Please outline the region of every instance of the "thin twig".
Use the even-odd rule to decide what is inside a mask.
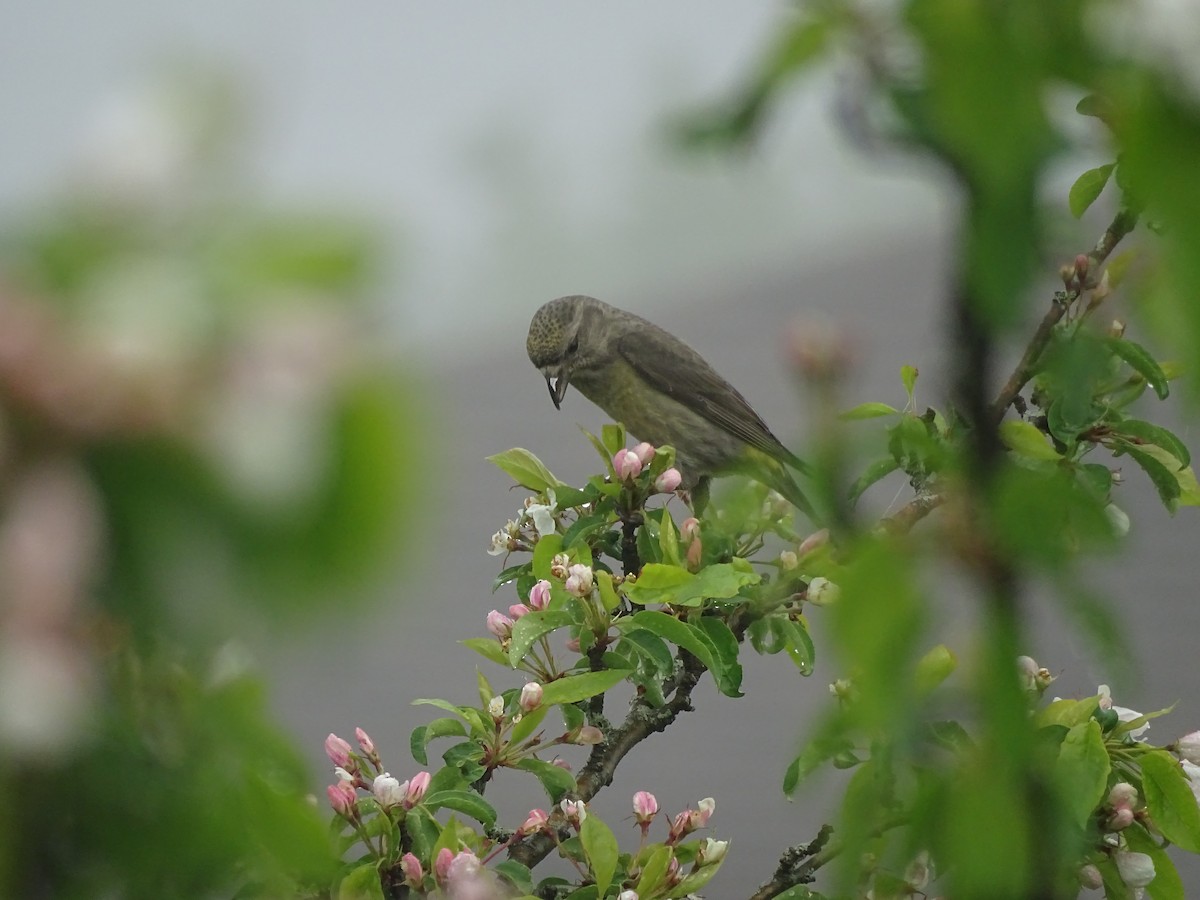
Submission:
[[[998,424],[1008,409],[1034,374],[1040,358],[1051,338],[1055,327],[1069,308],[1079,298],[1083,286],[1054,296],[1049,308],[1037,328],[1019,363],[991,406],[990,417],[992,422]],[[1138,219],[1138,212],[1123,208],[1117,214],[1088,256],[1089,270],[1094,272],[1107,258],[1119,242],[1134,229]]]

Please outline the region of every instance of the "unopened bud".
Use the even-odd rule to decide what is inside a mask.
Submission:
[[[450,866],[453,861],[455,853],[447,847],[443,847],[438,853],[435,859],[434,866],[435,877],[439,883],[444,883],[449,875]]]
[[[678,489],[682,481],[682,476],[678,469],[672,467],[663,471],[654,481],[654,486],[657,491],[661,493],[671,493]]]
[[[1128,887],[1136,889],[1145,887],[1151,883],[1155,876],[1155,869],[1152,858],[1146,854],[1137,852],[1119,851],[1112,855],[1121,879]]]
[[[541,809],[531,810],[527,818],[518,830],[518,835],[523,836],[528,836],[539,832],[546,827],[549,818],[547,812]]]
[[[570,562],[568,555],[564,553],[560,553],[555,555],[552,559],[550,569],[551,575],[557,579],[564,580],[567,576],[567,572]]]
[[[1123,321],[1118,319],[1114,319],[1111,324],[1108,331],[1109,336],[1115,338],[1122,338],[1126,329],[1126,323]]]
[[[798,567],[798,559],[797,554],[793,551],[785,550],[780,553],[778,561],[782,571],[792,571]]]
[[[487,707],[489,715],[496,721],[501,721],[504,717],[505,704],[502,696],[496,695],[491,698],[488,702]]]
[[[521,603],[517,603],[510,606],[508,611],[510,616],[514,622],[523,616],[533,611],[531,607]]]
[[[543,579],[536,582],[530,591],[528,604],[534,611],[542,611],[547,608],[551,598],[551,586],[549,581]]]
[[[408,782],[403,804],[406,809],[410,809],[421,802],[427,791],[432,777],[428,771],[422,771],[416,775]]]
[[[598,727],[591,725],[582,725],[574,734],[571,742],[580,745],[593,745],[601,743],[604,738],[603,732]]]
[[[679,528],[681,538],[686,542],[690,542],[700,537],[701,533],[701,528],[700,521],[694,517],[689,517],[682,522]]]
[[[522,710],[527,713],[537,708],[542,703],[543,691],[542,685],[536,682],[529,682],[523,686],[520,696],[519,705]]]
[[[632,450],[625,449],[617,452],[613,458],[613,464],[615,476],[618,481],[629,483],[633,481],[641,472],[643,465],[636,452]]]
[[[349,770],[356,768],[353,764],[351,753],[352,749],[348,742],[334,734],[330,733],[325,740],[324,746],[327,756],[335,766],[340,766]]]
[[[401,868],[404,875],[406,884],[413,888],[420,888],[424,875],[423,869],[420,861],[413,853],[409,852],[404,854],[401,860]]]
[[[1115,810],[1106,823],[1106,830],[1110,832],[1115,832],[1123,830],[1131,825],[1134,820],[1134,814],[1133,810],[1127,807],[1122,807]]]
[[[1085,281],[1090,267],[1090,261],[1088,256],[1084,254],[1080,254],[1076,256],[1074,263],[1074,273],[1076,277],[1081,283]]]
[[[1103,880],[1099,869],[1094,864],[1087,864],[1080,869],[1077,874],[1078,881],[1083,888],[1090,890],[1096,890],[1103,886]]]
[[[569,567],[569,574],[565,582],[564,586],[568,593],[581,598],[589,596],[592,592],[594,581],[593,570],[584,564],[576,564]]]
[[[355,732],[358,743],[364,754],[373,759],[377,754],[376,748],[368,733],[360,727],[356,727]]]
[[[655,448],[652,444],[645,442],[641,442],[633,448],[632,452],[637,456],[643,467],[647,465],[654,459],[656,452]]]
[[[1176,740],[1174,750],[1181,759],[1195,765],[1200,765],[1200,731],[1194,731]]]
[[[514,623],[512,619],[495,609],[488,613],[486,621],[487,625],[487,630],[501,641],[506,640],[511,637],[512,629]]]
[[[829,534],[828,529],[820,529],[804,539],[797,548],[797,556],[801,559],[817,549],[827,544],[829,540]]]
[[[1132,808],[1137,804],[1138,798],[1138,791],[1132,784],[1121,782],[1113,786],[1108,794],[1107,801],[1109,805],[1115,808]]]
[[[823,607],[836,603],[840,596],[840,588],[834,583],[823,577],[817,576],[810,581],[805,595],[807,602],[815,606]]]
[[[357,815],[356,810],[357,794],[353,786],[349,782],[339,781],[326,788],[328,798],[333,811],[344,818],[353,819]]]
[[[659,809],[657,799],[651,792],[639,791],[633,795],[633,809],[635,818],[640,825],[647,825],[656,816]]]

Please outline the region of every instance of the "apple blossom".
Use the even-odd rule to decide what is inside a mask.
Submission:
[[[785,550],[780,552],[778,559],[779,565],[782,571],[790,571],[798,568],[798,558],[796,552],[789,550]]]
[[[523,686],[520,694],[519,705],[522,710],[527,713],[532,711],[541,705],[543,694],[543,686],[537,682],[529,682]]]
[[[409,809],[421,802],[427,792],[431,779],[431,774],[427,771],[421,771],[407,782],[407,790],[403,802],[405,809]]]
[[[656,491],[663,493],[671,493],[677,490],[682,482],[682,476],[678,469],[672,467],[665,470],[655,479],[654,484]]]
[[[502,696],[496,695],[489,700],[487,706],[488,713],[494,720],[499,721],[504,718],[505,706],[504,700]]]
[[[567,570],[570,563],[569,556],[564,553],[558,553],[552,559],[550,569],[551,576],[563,581],[567,576]]]
[[[356,815],[357,794],[354,788],[349,782],[339,781],[326,788],[328,799],[334,812],[348,819],[353,819]]]
[[[334,766],[334,775],[341,781],[348,782],[355,782],[355,776],[341,766]]]
[[[657,799],[651,792],[639,791],[633,795],[633,809],[635,818],[638,824],[646,827],[657,814],[659,809]]]
[[[409,852],[404,854],[401,860],[401,867],[408,885],[415,888],[420,888],[424,874],[420,860],[413,853]]]
[[[633,481],[640,473],[643,467],[643,463],[634,450],[624,449],[617,452],[612,459],[615,476],[618,481],[629,483]]]
[[[528,604],[530,608],[536,611],[541,611],[547,608],[551,598],[551,586],[549,581],[542,579],[535,583],[529,594]]]
[[[618,900],[639,900],[639,896],[635,890],[631,889],[627,889],[618,894]]]
[[[545,828],[548,822],[549,817],[546,811],[541,809],[532,809],[518,831],[518,835],[523,836],[527,836],[538,832]]]
[[[581,800],[564,799],[560,803],[560,808],[564,815],[572,826],[579,828],[587,815],[585,802]]]
[[[1098,692],[1100,696],[1099,705],[1101,709],[1111,709],[1117,713],[1119,722],[1127,723],[1141,718],[1141,713],[1130,709],[1113,705],[1110,688],[1105,683],[1098,686]],[[1139,739],[1150,727],[1149,723],[1145,723],[1127,733],[1134,740]]]
[[[725,857],[728,846],[728,841],[724,841],[708,838],[699,846],[697,860],[702,865],[708,865],[718,863]]]
[[[641,442],[631,450],[636,455],[643,466],[648,465],[653,459],[656,453],[656,449],[652,444],[645,442]]]
[[[1174,744],[1173,748],[1180,758],[1195,765],[1200,765],[1200,731],[1194,731],[1178,739]]]
[[[496,610],[493,610],[487,614],[487,630],[496,637],[502,641],[511,637],[512,628],[514,623],[513,619]]]
[[[1148,855],[1141,852],[1119,851],[1112,855],[1121,879],[1128,886],[1135,889],[1144,887],[1151,883],[1155,876],[1155,870],[1152,858]]]
[[[1187,760],[1183,760],[1181,764],[1184,774],[1188,778],[1190,787],[1196,798],[1198,804],[1200,804],[1200,765],[1194,764]]]
[[[557,527],[554,515],[555,505],[552,497],[550,504],[539,504],[528,501],[523,512],[533,523],[539,537],[545,537],[556,532]]]
[[[583,564],[575,564],[570,566],[569,573],[564,586],[568,593],[581,598],[589,596],[593,590],[594,578],[592,568]]]
[[[831,605],[837,601],[840,595],[840,588],[834,583],[823,577],[818,576],[812,579],[809,583],[806,594],[806,601],[815,606],[822,607]]]
[[[376,777],[372,784],[371,790],[377,801],[385,808],[390,808],[401,804],[409,788],[409,781],[401,783],[389,773],[385,772]]]
[[[358,767],[352,757],[352,748],[348,742],[334,734],[330,733],[325,740],[324,746],[327,756],[335,766],[340,766],[352,772],[357,771]]]

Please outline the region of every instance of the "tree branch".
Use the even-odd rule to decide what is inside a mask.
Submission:
[[[1000,422],[1008,409],[1034,374],[1041,356],[1050,340],[1055,327],[1069,308],[1079,297],[1083,289],[1083,285],[1063,293],[1056,293],[1047,312],[1039,324],[1021,359],[990,408],[990,419],[995,425]],[[1091,252],[1087,254],[1090,270],[1095,271],[1107,258],[1118,243],[1134,229],[1138,219],[1138,213],[1128,209],[1122,209],[1116,215]]]

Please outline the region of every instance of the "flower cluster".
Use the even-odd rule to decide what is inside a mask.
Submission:
[[[331,807],[339,816],[352,822],[361,820],[358,790],[364,790],[370,793],[380,809],[386,812],[394,810],[408,811],[421,802],[427,792],[431,779],[430,772],[423,771],[402,782],[382,769],[382,762],[373,741],[363,729],[355,728],[359,751],[355,750],[349,742],[332,733],[327,736],[324,744],[326,755],[333,764],[336,781],[325,790]]]

